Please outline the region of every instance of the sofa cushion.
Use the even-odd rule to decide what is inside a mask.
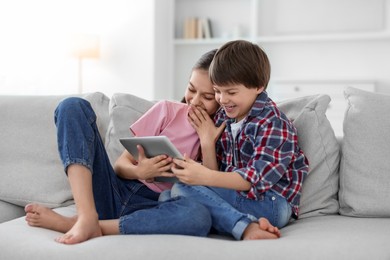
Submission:
[[[0,200],[23,207],[29,202],[37,202],[50,207],[56,207],[67,204],[72,198],[71,192],[58,153],[56,137],[56,128],[54,122],[54,111],[57,105],[65,96],[0,96],[0,117],[2,121],[0,125],[0,156],[1,160],[0,167]],[[97,123],[100,131],[105,133],[108,122],[108,98],[99,92],[83,96],[90,101],[98,116]]]
[[[22,216],[25,214],[24,209],[24,208],[10,203],[6,202],[0,200],[0,223],[14,219]]]
[[[390,217],[390,163],[389,154],[390,136],[389,132],[390,126],[390,118],[387,114],[390,109],[390,96],[376,93],[368,92],[350,87],[345,90],[345,95],[348,105],[345,114],[343,127],[344,135],[342,146],[342,160],[340,166],[340,190],[339,194],[340,206],[340,214],[348,216],[371,217]]]
[[[130,125],[134,123],[139,117],[152,107],[153,102],[144,99],[130,94],[117,93],[112,96],[109,106],[109,111],[110,119],[106,135],[106,139],[105,146],[111,163],[113,164],[124,150],[124,148],[120,142],[119,139],[123,137],[128,137],[133,135],[129,129]]]
[[[338,186],[338,170],[340,158],[340,148],[332,128],[325,114],[330,100],[329,95],[316,95],[286,100],[278,103],[280,108],[294,124],[297,130],[299,145],[308,159],[309,163],[309,173],[303,184],[300,206],[299,217],[302,218],[328,214],[334,214],[338,212],[339,206],[337,198]]]

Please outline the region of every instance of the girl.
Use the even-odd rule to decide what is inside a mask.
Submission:
[[[162,202],[158,202],[159,192],[170,186],[151,183],[156,176],[171,176],[167,172],[171,167],[172,159],[164,155],[148,158],[144,155],[142,147],[138,147],[140,155],[137,161],[125,150],[112,167],[97,129],[96,122],[96,116],[89,103],[83,99],[72,97],[61,102],[57,108],[55,114],[59,152],[69,181],[76,206],[77,215],[73,217],[62,216],[50,209],[37,204],[30,204],[25,207],[27,223],[31,226],[41,227],[65,233],[56,239],[57,243],[76,244],[101,235],[120,234],[176,234],[200,236],[207,236],[211,226],[211,218],[207,209],[199,203],[194,202],[184,198],[176,198]],[[162,101],[158,103],[130,128],[137,135],[167,135],[183,154],[191,155],[192,159],[197,159],[199,147],[199,138],[194,129],[187,120],[188,108],[193,107],[202,109],[210,115],[214,114],[219,106],[214,97],[213,87],[209,78],[208,69],[216,50],[213,50],[204,54],[193,68],[184,97],[186,104]],[[147,124],[148,128],[143,127]]]

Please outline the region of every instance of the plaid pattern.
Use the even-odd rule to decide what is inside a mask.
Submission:
[[[251,189],[245,192],[239,192],[248,199],[259,199],[264,192],[271,190],[286,198],[288,202],[292,205],[294,215],[297,217],[300,198],[300,194],[303,182],[308,173],[308,161],[299,147],[297,143],[297,138],[296,129],[284,114],[278,109],[276,105],[268,96],[266,92],[262,92],[257,98],[248,115],[244,120],[234,143],[231,131],[231,125],[235,120],[227,117],[223,109],[219,110],[214,119],[218,127],[223,121],[227,121],[227,126],[216,144],[217,154],[217,158],[221,171],[230,172],[236,172],[252,184]]]

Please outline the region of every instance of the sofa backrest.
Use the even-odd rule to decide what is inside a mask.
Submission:
[[[9,209],[18,206],[22,207],[31,202],[37,202],[49,207],[56,207],[68,204],[73,198],[58,154],[56,136],[56,130],[54,122],[54,111],[58,103],[67,96],[0,96],[0,212],[0,222],[15,216],[2,214],[3,209]],[[104,139],[108,123],[108,107],[109,99],[100,92],[83,95],[92,105],[98,116],[98,127]]]

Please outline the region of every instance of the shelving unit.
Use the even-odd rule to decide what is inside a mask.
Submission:
[[[339,115],[344,111],[333,112],[342,109],[339,104],[343,101],[343,88],[346,84],[372,91],[383,90],[383,82],[388,83],[390,78],[381,68],[389,64],[382,58],[384,53],[388,53],[390,41],[390,0],[273,0],[164,0],[171,6],[170,19],[172,26],[169,33],[172,37],[167,47],[174,56],[171,66],[164,66],[164,72],[170,77],[173,86],[169,91],[173,94],[172,99],[180,100],[185,91],[192,66],[202,54],[231,40],[242,39],[257,43],[264,48],[271,60],[271,79],[269,92],[273,99],[280,100],[295,84],[306,85],[300,91],[294,92],[294,96],[303,96],[312,93],[329,93],[333,99],[331,103],[332,110],[329,114],[330,120],[336,124],[336,133],[341,132]],[[184,21],[189,17],[210,18],[213,36],[209,39],[183,39]]]
[[[201,54],[213,48],[217,48],[228,41],[236,39],[245,39],[256,43],[264,47],[270,56],[277,54],[279,46],[285,49],[288,44],[310,45],[308,49],[313,48],[315,44],[324,48],[324,44],[345,43],[351,44],[390,41],[390,0],[325,0],[319,1],[301,0],[173,0],[173,33],[172,46],[174,57],[172,72],[174,88],[174,99],[180,99],[185,89],[191,68]],[[210,18],[214,38],[208,39],[183,39],[184,20],[189,17]],[[277,64],[278,60],[273,59],[272,62]],[[277,76],[283,78],[283,74]],[[349,78],[341,80],[352,80]]]
[[[386,16],[388,9],[388,0],[374,0],[370,1],[360,0],[340,0],[320,1],[298,0],[285,1],[281,0],[175,0],[174,25],[175,29],[174,36],[174,44],[215,44],[222,43],[235,38],[242,38],[257,42],[278,42],[301,41],[379,39],[388,38],[390,34],[387,23]],[[214,35],[212,39],[183,40],[184,20],[189,17],[210,18]]]
[[[353,33],[345,34],[327,34],[305,35],[293,35],[271,36],[259,37],[254,40],[250,38],[241,37],[241,39],[252,41],[260,44],[265,43],[278,43],[301,42],[315,42],[338,41],[360,41],[383,40],[390,40],[390,32],[384,31],[380,32]],[[228,41],[234,38],[213,38],[209,39],[174,39],[174,45],[221,45]]]

